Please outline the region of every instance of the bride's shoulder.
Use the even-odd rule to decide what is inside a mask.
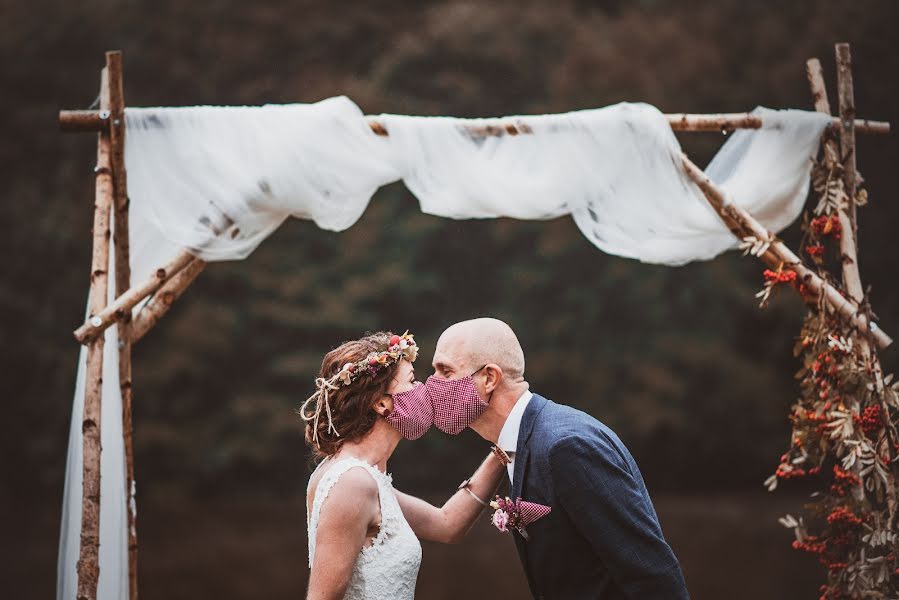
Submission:
[[[345,496],[352,500],[358,501],[377,497],[378,491],[377,483],[369,469],[363,462],[349,459],[336,461],[332,464],[322,465],[310,478],[310,496],[318,495],[318,488],[322,488],[321,492],[326,496]]]

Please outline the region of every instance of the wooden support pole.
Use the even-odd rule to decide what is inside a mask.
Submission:
[[[857,227],[856,216],[857,168],[854,118],[856,114],[851,67],[851,57],[849,44],[842,43],[835,46],[838,82],[840,157],[843,165],[844,187],[849,198],[848,207],[841,207],[841,225],[844,216],[848,217],[849,227],[843,229],[841,237],[841,252],[843,252],[844,278],[847,290],[854,300],[861,302],[864,294],[861,283],[857,261]]]
[[[843,284],[852,301],[860,305],[864,296],[861,284],[861,277],[859,273],[857,249],[855,241],[855,230],[849,208],[854,202],[855,190],[850,191],[849,182],[843,181],[850,202],[838,207],[837,212],[842,232],[840,236],[840,252],[842,267]],[[816,111],[830,114],[830,103],[827,99],[827,89],[824,83],[824,77],[820,61],[815,57],[806,62],[806,70],[811,88]],[[831,132],[825,132],[824,137],[823,150],[825,167],[829,170],[837,169],[840,162],[840,150]],[[853,149],[852,157],[853,185],[855,178],[855,153]],[[841,106],[844,102],[843,95],[839,94]],[[841,132],[840,139],[845,139]]]
[[[121,319],[148,295],[159,289],[162,285],[194,259],[194,255],[185,249],[167,264],[157,269],[155,273],[146,280],[130,288],[125,292],[117,297],[113,303],[99,311],[91,314],[88,320],[73,332],[76,340],[85,344],[96,338],[115,321]]]
[[[122,55],[120,51],[106,52],[110,94],[109,124],[111,157],[114,188],[114,223],[115,279],[116,297],[120,296],[130,288],[131,279],[130,260],[129,205],[124,157],[125,132],[124,123],[124,100]],[[132,402],[132,374],[131,311],[126,311],[118,323],[119,380],[122,403],[123,437],[126,465],[125,494],[127,501],[129,600],[138,600],[138,581],[136,507],[134,469]]]
[[[96,600],[99,577],[99,547],[100,501],[102,377],[104,348],[104,336],[98,336],[88,345],[87,354],[85,397],[82,418],[83,464],[82,487],[82,513],[79,558],[77,565],[78,584],[77,589],[77,600]],[[100,313],[107,304],[110,226],[110,210],[113,203],[113,183],[110,150],[110,132],[106,130],[99,133],[98,142],[93,230],[93,241],[89,309],[90,314]],[[100,110],[108,110],[110,98],[109,92],[108,69],[104,68],[101,73]]]
[[[750,234],[760,240],[771,240],[771,245],[765,259],[768,264],[773,260],[779,265],[796,272],[798,277],[813,293],[822,295],[831,307],[844,318],[855,324],[860,330],[867,331],[868,324],[867,317],[859,311],[858,305],[844,297],[839,291],[822,279],[813,271],[804,266],[800,259],[781,241],[774,236],[743,208],[727,203],[723,192],[684,154],[682,158],[684,168],[687,174],[701,190],[712,207],[739,238]],[[871,331],[877,344],[882,348],[892,344],[892,339],[872,323]],[[735,232],[734,223],[740,224]]]
[[[135,317],[131,331],[131,343],[136,343],[167,313],[173,304],[204,269],[207,263],[200,259],[196,258],[156,291]]]

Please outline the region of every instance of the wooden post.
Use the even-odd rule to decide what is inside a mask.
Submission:
[[[127,177],[124,159],[125,129],[122,55],[120,51],[106,52],[110,100],[110,143],[114,190],[114,221],[115,281],[116,297],[120,296],[130,288],[129,200],[127,190]],[[123,436],[126,465],[125,495],[128,500],[127,507],[129,587],[129,600],[138,600],[138,582],[136,511],[134,468],[132,402],[132,345],[131,338],[132,318],[131,311],[126,311],[118,323],[120,387],[122,402]]]
[[[87,352],[86,381],[82,421],[83,456],[82,501],[82,514],[79,559],[77,565],[78,582],[77,591],[77,600],[96,600],[99,571],[100,483],[101,457],[101,415],[104,336],[100,335],[89,344]],[[97,164],[95,170],[96,182],[93,229],[92,233],[93,241],[89,310],[90,314],[97,314],[107,305],[108,283],[110,224],[110,211],[113,201],[113,182],[110,151],[110,132],[101,130],[98,136]],[[108,69],[104,68],[101,73],[100,110],[108,110],[110,101]]]
[[[854,92],[851,68],[851,56],[849,43],[840,43],[835,46],[836,63],[837,67],[841,157],[844,168],[844,180],[847,193],[850,199],[848,210],[850,220],[852,225],[851,238],[852,245],[857,249],[857,234],[855,194],[857,190],[856,173],[857,164],[856,160],[855,131],[854,119],[856,112],[854,98]],[[863,293],[859,280],[846,281],[852,296],[852,288],[856,288],[860,298]],[[856,276],[858,271],[856,267]]]
[[[836,44],[836,57],[838,81],[838,94],[840,117],[840,157],[843,167],[844,186],[848,199],[848,205],[840,207],[839,214],[842,230],[840,244],[843,266],[843,279],[848,293],[852,299],[858,303],[863,301],[864,293],[860,278],[857,255],[857,232],[855,195],[857,191],[855,129],[854,118],[855,108],[849,44]]]

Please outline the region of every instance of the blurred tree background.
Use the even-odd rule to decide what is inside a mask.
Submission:
[[[212,264],[135,352],[135,434],[143,597],[300,597],[307,576],[302,499],[310,463],[294,408],[308,395],[323,352],[371,329],[413,330],[424,350],[416,371],[424,379],[435,340],[447,324],[487,314],[507,320],[519,334],[528,359],[527,377],[536,391],[589,412],[615,429],[635,454],[695,598],[811,597],[823,572],[789,547],[790,536],[774,518],[800,505],[802,489],[766,495],[761,486],[788,442],[787,409],[796,391],[791,350],[804,307],[787,292],[762,313],[752,297],[761,282],[761,264],[732,252],[712,262],[667,269],[605,255],[590,245],[568,218],[545,222],[443,220],[420,214],[411,193],[398,184],[380,190],[360,222],[342,234],[319,231],[311,222],[290,221],[244,262]],[[803,66],[807,57],[821,57],[834,105],[833,43],[852,42],[859,116],[899,122],[895,2],[588,0],[465,2],[280,0],[268,2],[144,0],[2,1],[0,170],[7,184],[0,305],[6,410],[2,435],[3,587],[15,597],[45,597],[52,593],[67,438],[78,347],[70,333],[83,317],[89,274],[95,137],[60,134],[55,111],[88,106],[94,98],[104,50],[124,50],[126,100],[131,106],[308,102],[345,93],[368,112],[471,116],[558,112],[629,100],[650,102],[667,112],[740,112],[757,106],[812,108]],[[886,330],[899,335],[899,299],[894,242],[899,213],[891,185],[898,156],[896,134],[888,138],[860,137],[859,164],[872,200],[859,214],[861,274]],[[510,542],[478,526],[470,545],[449,549],[426,546],[419,597],[521,597],[525,589],[518,567],[495,578],[491,561],[517,562]],[[401,445],[391,465],[397,486],[440,502],[472,470],[487,446],[470,432],[455,440],[434,430],[419,442]],[[684,149],[703,165],[723,141],[719,134],[682,134]],[[887,371],[895,369],[895,349],[883,355]],[[795,245],[798,227],[784,234]]]

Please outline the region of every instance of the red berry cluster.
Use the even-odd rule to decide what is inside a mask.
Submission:
[[[792,542],[792,547],[795,549],[800,550],[814,554],[823,554],[826,550],[826,541],[820,541],[817,536],[808,536],[802,541],[796,540]]]
[[[832,235],[836,240],[840,239],[842,229],[839,218],[836,214],[831,215],[822,215],[812,220],[811,225],[813,231],[819,235]]]
[[[863,523],[863,519],[857,517],[848,507],[836,507],[827,517],[827,522],[832,525],[845,525],[848,527],[857,527]]]
[[[858,418],[858,422],[862,430],[869,438],[873,438],[876,433],[882,428],[884,420],[884,414],[881,405],[877,404],[867,406],[863,411],[862,415]]]
[[[860,480],[857,475],[849,471],[844,470],[837,465],[833,466],[834,482],[831,486],[830,490],[835,494],[842,497],[846,494],[848,490],[860,484]]]
[[[766,281],[774,283],[791,283],[796,281],[797,273],[794,271],[789,270],[785,271],[774,271],[767,269],[762,273]]]
[[[821,258],[824,254],[824,246],[819,244],[807,246],[806,245],[805,250],[808,255],[815,258]]]
[[[830,390],[838,386],[835,382],[829,381],[828,378],[833,378],[837,376],[839,368],[828,352],[821,352],[812,364],[811,369],[814,375],[814,382],[819,391],[818,395],[821,400],[827,400],[830,394]],[[832,399],[839,402],[840,396],[836,396]],[[824,409],[828,410],[829,406]]]
[[[780,464],[774,474],[780,479],[787,480],[803,477],[808,474],[805,469],[794,467],[788,464]]]

